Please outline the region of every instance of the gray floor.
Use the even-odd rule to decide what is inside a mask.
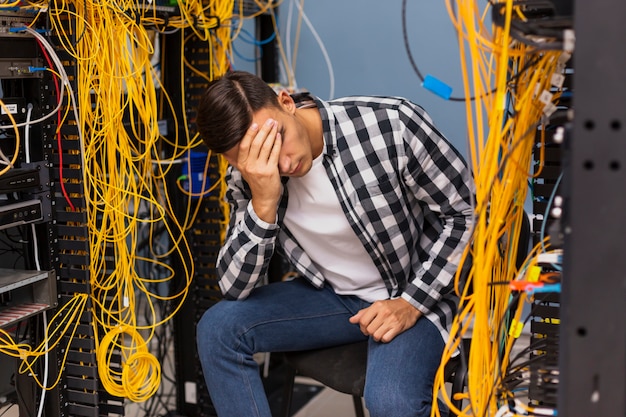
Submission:
[[[354,416],[354,408],[351,396],[326,388],[325,388],[293,416],[296,417],[320,417],[343,416]],[[308,383],[315,383],[311,381],[304,381]],[[366,417],[369,416],[366,409]]]
[[[337,392],[328,388],[325,388],[295,414],[294,417],[324,417],[345,416],[350,417],[354,415],[354,410],[351,396]],[[137,404],[130,403],[126,408],[126,416],[131,417],[139,417],[144,415],[140,410]],[[19,417],[19,409],[15,406],[11,408],[0,408],[0,417]],[[514,350],[527,346],[529,337],[525,333],[516,344]],[[303,379],[296,381],[308,384],[316,384],[316,382],[309,379]],[[174,398],[171,398],[171,409],[175,410]],[[165,385],[162,389],[166,393],[169,388]],[[366,416],[368,415],[366,410]]]
[[[312,400],[308,403],[297,413],[292,417],[319,417],[342,416],[352,416],[354,411],[351,397],[347,395],[325,388]],[[19,411],[16,405],[9,409],[0,409],[0,417],[19,417]],[[129,405],[126,410],[126,416],[131,417],[136,417],[143,414],[139,413],[135,406]],[[6,411],[6,415],[2,413]],[[368,415],[366,410],[366,417]]]

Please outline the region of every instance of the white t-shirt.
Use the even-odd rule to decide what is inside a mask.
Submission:
[[[369,302],[389,298],[389,294],[381,277],[372,260],[350,226],[322,163],[323,154],[314,160],[311,170],[302,177],[291,177],[287,183],[289,198],[284,223],[310,258],[315,264],[328,282],[338,294],[355,295]]]

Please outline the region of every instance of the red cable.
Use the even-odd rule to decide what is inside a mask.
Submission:
[[[61,108],[59,108],[57,118],[57,123],[58,127],[57,136],[59,159],[59,181],[61,185],[62,193],[70,207],[73,211],[76,210],[65,188],[63,180],[63,167],[62,144],[62,139],[60,125],[61,127]],[[50,68],[55,68],[44,46],[42,45],[40,40],[36,38],[38,44]],[[63,97],[60,97],[60,90],[57,78],[55,76],[54,80],[56,95],[59,99],[59,100],[63,100]]]

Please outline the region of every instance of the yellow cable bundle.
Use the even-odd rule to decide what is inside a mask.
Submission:
[[[49,354],[65,339],[65,344],[64,355],[60,362],[58,369],[63,370],[70,350],[69,345],[76,331],[87,300],[88,294],[76,294],[74,297],[59,309],[49,323],[45,331],[45,336],[43,341],[34,350],[30,345],[16,342],[13,339],[6,331],[0,328],[0,353],[21,359],[22,362],[19,368],[19,373],[24,373],[28,372],[42,389],[50,390],[56,386],[61,378],[62,372],[57,375],[55,380],[51,383],[44,384],[40,379],[40,374],[35,368],[35,363],[44,356]]]
[[[150,3],[142,6],[128,0],[114,4],[85,1],[70,3],[55,0],[51,13],[52,24],[66,50],[77,61],[79,122],[84,134],[85,191],[86,195],[91,259],[90,270],[99,374],[108,393],[143,402],[155,393],[160,383],[160,365],[148,348],[155,329],[174,315],[186,297],[193,273],[193,257],[184,233],[191,226],[200,206],[199,201],[192,211],[190,194],[187,215],[182,220],[175,216],[165,178],[172,165],[200,143],[197,137],[191,138],[188,130],[189,120],[182,120],[186,133],[185,141],[179,141],[178,134],[172,141],[160,136],[157,123],[164,104],[174,107],[151,64],[151,57],[155,53],[152,35],[142,23],[161,24]],[[171,19],[170,24],[181,29],[190,28],[193,34],[210,45],[210,80],[229,70],[230,24],[234,1],[214,1],[208,6],[197,0],[180,2],[181,19]],[[140,230],[147,230],[151,240],[156,227],[164,227],[172,247],[168,252],[145,257],[137,254]],[[153,289],[156,284],[174,280],[185,285],[177,294],[160,295]],[[172,300],[177,303],[167,317],[159,319],[154,304],[156,300]],[[140,275],[138,263],[154,265],[167,274],[158,278]],[[146,299],[151,316],[146,323],[140,323],[137,316],[137,300]],[[175,272],[165,261],[172,254],[180,258],[184,270]],[[63,28],[65,19],[75,19],[75,33],[66,33]],[[162,141],[172,146],[171,157],[161,160]],[[110,364],[114,352],[121,353],[122,364]],[[184,96],[185,83],[181,78],[181,88]],[[192,66],[181,58],[181,65]],[[157,99],[157,87],[161,92],[161,99]]]
[[[4,101],[0,100],[0,109],[2,110],[1,114],[6,114],[13,128],[15,135],[15,150],[19,149],[20,145],[20,137],[19,130],[17,126],[17,123],[14,118],[11,111],[5,105]],[[13,168],[20,152],[16,151],[10,160],[4,154],[0,149],[0,165],[4,165],[6,166],[0,169],[0,176],[4,174],[12,168]]]
[[[108,392],[137,402],[144,401],[156,392],[160,383],[160,364],[148,349],[156,327],[168,320],[177,312],[187,294],[193,272],[193,257],[184,233],[192,227],[202,201],[192,202],[193,193],[188,193],[187,212],[180,218],[176,216],[165,179],[173,164],[186,158],[187,152],[201,145],[201,138],[190,136],[188,120],[178,120],[171,101],[152,65],[154,32],[147,31],[144,25],[164,27],[165,21],[157,16],[154,2],[141,3],[125,0],[114,3],[106,2],[53,0],[48,7],[51,26],[63,49],[75,60],[78,72],[76,95],[80,118],[77,122],[83,137],[84,181],[87,208],[91,262],[90,269],[97,362],[100,378]],[[230,70],[232,12],[235,7],[235,0],[203,2],[196,0],[179,1],[181,16],[169,18],[168,27],[181,29],[182,51],[191,37],[206,41],[208,70],[194,68],[194,64],[181,55],[181,71],[187,68],[209,81]],[[34,349],[17,344],[7,334],[0,335],[0,351],[23,357],[25,370],[31,369],[36,360],[59,343],[56,330],[45,338],[53,346]],[[88,295],[78,294],[58,311],[67,313],[61,319],[55,318],[51,323],[71,340]],[[148,230],[150,242],[157,227],[165,227],[171,246],[169,251],[147,257],[136,254],[140,231]],[[223,202],[226,189],[223,179],[228,165],[222,157],[217,157],[219,181],[210,188],[218,188],[224,216],[220,233],[223,240],[228,220],[228,208]],[[157,120],[167,105],[174,118],[174,139],[160,136]],[[160,295],[152,288],[159,283],[175,280],[184,284],[178,294]],[[155,304],[155,300],[173,300],[177,303],[168,316],[159,318]],[[138,263],[151,264],[163,271],[159,279],[140,275]],[[137,301],[144,298],[151,313],[147,323],[140,323],[137,316]],[[183,270],[176,273],[166,262],[170,255],[179,256]],[[279,3],[256,1],[260,14],[272,9]],[[170,146],[169,157],[162,160],[162,144]],[[111,364],[114,352],[121,355],[122,363]],[[184,127],[185,136],[182,141],[178,134],[178,123]],[[42,2],[30,5],[41,10],[49,4]],[[64,108],[63,124],[71,109],[69,105]],[[181,96],[185,96],[185,81],[181,79]],[[243,11],[243,0],[239,0],[238,9]],[[188,115],[185,108],[179,114]]]
[[[119,326],[112,329],[102,338],[97,353],[97,359],[99,364],[112,362],[111,357],[116,350],[122,351],[121,371],[109,366],[105,367],[99,366],[98,370],[100,378],[105,389],[111,394],[121,397],[126,397],[132,401],[137,402],[143,401],[156,393],[160,384],[161,370],[160,364],[154,356],[148,352],[148,348],[143,338],[133,326]],[[134,387],[130,391],[129,387]]]
[[[501,5],[503,24],[494,26],[491,34],[482,22],[486,12],[478,11],[476,1],[457,0],[453,7],[450,0],[447,4],[451,19],[458,32],[465,93],[470,156],[476,188],[475,223],[471,247],[473,262],[458,315],[455,319],[435,384],[435,394],[441,394],[451,407],[444,387],[443,368],[458,346],[462,337],[471,329],[472,339],[468,369],[468,405],[462,410],[453,410],[461,415],[493,415],[499,408],[500,383],[505,370],[514,336],[509,336],[505,321],[510,314],[519,317],[525,300],[523,296],[514,312],[510,312],[511,291],[507,284],[519,277],[516,262],[517,245],[525,200],[535,137],[539,123],[559,96],[550,94],[551,78],[557,67],[560,51],[539,50],[513,40],[510,33],[512,17],[523,18],[523,13],[509,0],[493,4]],[[440,415],[436,403],[432,415]],[[473,293],[467,296],[470,287]]]

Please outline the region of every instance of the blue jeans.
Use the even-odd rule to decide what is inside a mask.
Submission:
[[[356,297],[336,295],[329,285],[319,291],[302,278],[291,281],[275,283],[257,288],[243,301],[221,301],[205,312],[197,327],[197,340],[200,359],[211,399],[219,417],[272,417],[258,367],[253,357],[253,353],[304,350],[350,343],[367,339],[356,325],[350,323],[348,318],[371,304]],[[434,376],[440,362],[444,343],[438,330],[429,320],[422,318],[410,329],[400,334],[389,343],[369,342],[368,359],[365,392],[365,402],[371,417],[387,417],[430,416]]]

